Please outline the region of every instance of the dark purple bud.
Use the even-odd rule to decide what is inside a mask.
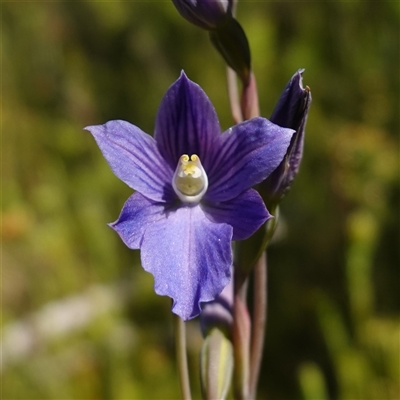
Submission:
[[[243,29],[236,19],[232,15],[233,0],[172,0],[179,13],[187,20],[197,26],[210,32],[210,39],[214,46],[222,56],[227,64],[238,74],[244,84],[247,85],[250,73],[250,50],[247,38]]]
[[[311,92],[308,86],[303,89],[302,80],[302,74],[305,69],[301,69],[296,72],[287,85],[280,98],[274,110],[270,119],[272,122],[282,127],[294,129],[296,131],[291,140],[291,142],[286,154],[281,163],[271,175],[261,184],[261,189],[262,195],[268,207],[272,207],[278,204],[290,188],[291,184],[298,172],[302,156],[306,121],[311,101]]]
[[[212,30],[210,30],[210,39],[214,46],[222,56],[227,64],[236,72],[242,81],[244,86],[247,86],[249,82],[251,67],[251,57],[249,44],[245,32],[237,20],[232,17],[227,17]]]
[[[175,6],[181,15],[190,22],[204,29],[208,30],[215,29],[217,25],[227,17],[232,16],[232,0],[172,0]]]

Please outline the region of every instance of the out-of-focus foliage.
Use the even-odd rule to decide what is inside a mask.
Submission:
[[[3,2],[2,7],[2,325],[2,399],[175,399],[179,394],[174,358],[169,299],[154,295],[150,276],[141,270],[137,252],[129,251],[105,224],[116,219],[131,190],[115,178],[84,126],[103,123],[111,119],[125,119],[151,133],[160,99],[182,69],[205,89],[217,109],[223,128],[231,126],[225,83],[225,67],[204,32],[182,20],[170,2],[115,2]],[[238,6],[238,18],[249,37],[263,115],[269,116],[283,87],[298,68],[305,68],[304,82],[311,87],[314,100],[310,112],[302,168],[290,192],[282,204],[283,223],[269,254],[269,320],[259,399],[305,399],[382,400],[399,398],[399,199],[399,11],[398,2],[242,2]],[[189,324],[193,386],[198,398],[198,353],[201,345],[197,320]]]

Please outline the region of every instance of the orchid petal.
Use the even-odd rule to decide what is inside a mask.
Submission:
[[[213,223],[205,215],[199,206],[191,207],[185,206],[169,213],[162,219],[153,224],[146,229],[141,246],[141,257],[143,268],[154,276],[156,293],[160,295],[167,295],[173,299],[173,312],[185,320],[193,318],[201,312],[201,302],[207,302],[215,299],[230,280],[232,260],[232,254],[230,242],[232,237],[232,227],[226,224]]]
[[[249,189],[234,199],[224,202],[214,204],[210,203],[202,204],[203,209],[210,220],[217,223],[227,223],[233,227],[233,240],[245,240],[258,230],[263,223],[271,217],[264,204],[263,201],[258,192],[253,189]]]
[[[210,164],[216,149],[215,141],[220,139],[220,128],[217,116],[214,108],[210,101],[202,89],[196,84],[188,79],[183,72],[180,77],[168,90],[162,101],[158,112],[154,137],[157,142],[159,150],[165,159],[169,161],[171,168],[175,169],[179,159],[184,154],[197,154],[205,168]]]
[[[148,226],[165,217],[166,208],[164,203],[156,203],[148,199],[139,193],[137,192],[131,195],[124,205],[118,220],[108,225],[117,232],[127,247],[134,249],[139,249],[144,233]]]
[[[137,127],[125,121],[118,120],[114,121],[110,121],[103,125],[91,126],[84,128],[91,132],[102,152],[116,176],[129,186],[151,199],[157,201],[167,201],[176,198],[171,183],[172,181],[173,171],[163,158],[158,150],[155,140]]]
[[[244,191],[261,182],[279,165],[285,155],[294,131],[290,129],[282,128],[263,118],[258,117],[234,126],[222,135],[222,145],[221,149],[214,159],[212,168],[208,169],[209,188],[204,198],[213,202],[232,200]]]

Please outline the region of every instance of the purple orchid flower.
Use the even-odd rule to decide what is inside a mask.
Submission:
[[[182,72],[180,78],[170,87],[161,103],[156,120],[154,138],[128,122],[118,120],[84,128],[91,132],[114,173],[136,192],[127,200],[117,221],[110,225],[130,249],[140,249],[143,268],[154,276],[156,294],[170,296],[173,300],[172,311],[185,320],[195,317],[201,312],[201,303],[214,300],[230,280],[232,261],[231,240],[246,239],[256,231],[270,216],[259,194],[251,187],[261,182],[279,165],[290,143],[293,130],[279,127],[263,118],[257,118],[237,125],[222,134],[214,108],[203,90]]]
[[[218,24],[225,20],[226,17],[232,16],[232,12],[233,0],[172,0],[175,6],[181,15],[190,22],[204,29],[208,30],[215,29]]]
[[[304,141],[305,127],[311,102],[311,93],[309,87],[303,88],[302,79],[302,75],[305,69],[299,69],[293,76],[285,88],[271,116],[270,121],[283,127],[294,129],[295,133],[292,138],[287,153],[278,167],[261,185],[260,190],[268,207],[273,207],[278,204],[291,187],[291,185],[299,170],[300,164],[302,158]]]

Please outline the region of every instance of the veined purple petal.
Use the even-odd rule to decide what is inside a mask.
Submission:
[[[165,203],[156,203],[148,199],[139,193],[137,192],[131,195],[124,205],[118,220],[108,225],[117,232],[127,247],[134,249],[139,249],[140,247],[144,232],[146,231],[147,227],[153,224],[157,221],[165,217],[167,210]]]
[[[219,145],[214,142],[220,140],[220,128],[217,116],[214,108],[210,101],[202,89],[196,84],[188,79],[183,71],[180,77],[168,90],[162,101],[158,112],[154,137],[157,142],[159,150],[164,157],[168,160],[171,168],[175,169],[181,155],[186,154],[190,156],[197,153],[205,169],[212,162],[216,147]]]
[[[201,206],[210,220],[217,223],[225,223],[231,225],[233,228],[233,236],[232,240],[242,240],[246,239],[259,229],[261,225],[271,217],[271,216],[267,210],[261,197],[255,189],[249,189],[234,199],[228,201],[217,203],[203,203]]]
[[[206,170],[209,181],[209,188],[203,199],[213,202],[232,200],[244,191],[261,182],[279,165],[285,155],[294,131],[290,129],[282,128],[264,118],[258,117],[234,126],[222,135],[222,144],[220,150],[213,161],[212,167]]]
[[[199,314],[201,310],[200,303],[214,300],[230,280],[230,268],[232,264],[232,253],[231,249],[232,227],[224,223],[218,224],[210,221],[199,206],[183,207],[166,215],[166,218],[162,219],[147,227],[143,239],[141,247],[141,257],[143,268],[154,275],[155,283],[155,290],[157,294],[170,296],[174,301],[172,311],[185,320],[193,318]]]
[[[117,120],[115,121],[110,121],[103,125],[91,126],[84,128],[92,133],[97,143],[116,176],[132,188],[150,199],[157,201],[170,201],[176,197],[172,187],[172,179],[174,171],[161,155],[153,138],[145,133],[137,127],[125,121]]]

